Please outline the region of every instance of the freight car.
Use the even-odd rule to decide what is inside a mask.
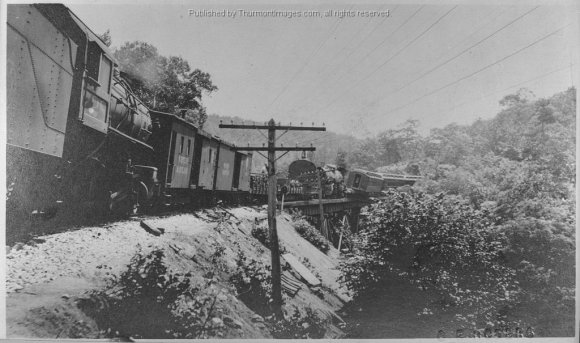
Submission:
[[[154,122],[152,138],[149,142],[157,153],[155,164],[159,169],[158,176],[161,183],[162,194],[158,200],[162,201],[164,205],[177,203],[182,204],[190,203],[199,206],[213,202],[219,199],[228,202],[242,202],[248,200],[250,189],[250,175],[252,159],[252,155],[233,150],[234,145],[226,142],[204,131],[177,115],[152,110],[150,113]]]
[[[9,231],[20,220],[29,219],[31,215],[52,216],[61,208],[81,216],[115,212],[119,213],[134,212],[140,208],[177,203],[202,203],[211,200],[235,201],[249,195],[251,155],[234,151],[234,146],[201,130],[177,115],[149,110],[134,93],[118,68],[113,55],[95,34],[65,6],[50,4],[8,5],[7,86],[7,215]]]
[[[372,172],[360,169],[356,169],[349,172],[347,176],[346,187],[353,190],[355,193],[369,195],[380,195],[381,192],[389,188],[392,188],[404,186],[410,186],[422,178],[420,176],[416,176],[397,174],[391,174]]]

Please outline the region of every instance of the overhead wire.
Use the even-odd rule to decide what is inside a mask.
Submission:
[[[264,112],[267,112],[278,99],[285,93],[289,86],[296,78],[306,67],[312,60],[324,45],[336,31],[342,21],[341,19],[337,19],[329,35],[319,44],[317,48],[312,51],[312,52],[302,65],[293,75],[285,85],[282,90],[274,99],[268,106]],[[354,5],[352,4],[350,9],[352,9]]]
[[[437,88],[412,101],[407,103],[404,105],[394,108],[389,111],[381,113],[381,115],[386,115],[395,112],[412,105],[425,98],[460,82],[494,66],[513,56],[514,56],[543,41],[561,31],[571,24],[567,24],[552,32],[513,52],[469,74],[462,77],[443,86]],[[376,116],[376,114],[371,116],[371,118]]]
[[[490,96],[494,94],[506,91],[523,85],[531,82],[539,80],[556,73],[565,70],[572,67],[576,63],[572,63],[560,68],[555,69],[548,72],[527,80],[518,83],[499,90],[494,91],[481,96],[476,99],[475,98],[455,105],[452,107],[446,109],[443,111],[450,111],[463,106],[467,104],[482,100],[482,99]]]
[[[454,45],[452,49],[460,45],[474,35],[493,22],[496,18],[495,13],[499,10],[495,9],[485,16],[493,18],[482,25],[478,26],[475,31],[470,34],[465,38],[459,42]],[[294,108],[293,112],[299,111],[305,108],[310,100],[316,96],[316,92],[311,92],[311,96],[306,99],[302,101],[302,105]],[[414,16],[412,15],[404,21],[407,22]],[[330,80],[328,79],[321,82],[317,82],[323,84]],[[324,88],[325,92],[332,88]],[[391,11],[394,12],[398,7],[398,6]],[[382,42],[377,45],[377,46],[381,45],[385,40]],[[414,14],[415,14],[419,11],[417,10]],[[364,38],[368,38],[370,36],[366,35],[368,36]],[[333,83],[335,83],[339,80],[337,80]],[[400,27],[403,25],[399,26]]]
[[[428,27],[394,54],[386,60],[380,65],[364,77],[353,84],[350,88],[353,88],[370,77],[377,74],[375,73],[382,68],[396,57],[402,52],[432,29],[436,25],[459,6],[456,5],[446,12]],[[342,97],[346,93],[351,89],[347,89],[336,97],[326,105],[322,108],[317,111],[316,114],[320,113],[336,103],[335,101]]]
[[[426,6],[424,5],[422,6],[421,6],[414,12],[405,20],[394,30],[388,35],[368,53],[361,59],[359,59],[354,63],[358,64],[365,60],[369,55],[375,51],[381,46],[391,37],[396,33],[412,19]],[[348,75],[349,74],[345,71],[346,72],[340,73],[338,78],[333,81],[334,84],[338,84],[338,82],[342,80],[344,76]],[[347,58],[351,56],[347,55]]]
[[[452,57],[441,63],[432,68],[418,77],[409,82],[395,90],[383,96],[388,96],[396,93],[428,75],[446,65],[459,57],[475,47],[481,44],[512,25],[540,7],[541,6],[537,6],[524,13],[492,33],[488,35],[474,44],[471,45]]]

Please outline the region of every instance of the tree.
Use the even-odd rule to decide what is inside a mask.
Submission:
[[[97,35],[106,46],[109,47],[111,46],[112,42],[110,31],[110,29],[107,29],[103,34],[99,35]]]
[[[201,102],[203,93],[209,94],[218,89],[212,82],[210,74],[197,69],[192,71],[188,62],[181,57],[172,56],[166,57],[159,54],[156,47],[145,42],[137,41],[133,42],[127,42],[120,48],[115,51],[115,56],[119,63],[121,69],[129,80],[136,95],[142,99],[149,108],[161,111],[178,114],[198,125],[203,125],[207,117],[206,111]]]
[[[535,96],[533,92],[526,88],[520,88],[515,94],[511,94],[506,96],[499,101],[500,105],[506,107],[510,107],[515,106],[519,104],[524,104],[529,102],[534,99]]]

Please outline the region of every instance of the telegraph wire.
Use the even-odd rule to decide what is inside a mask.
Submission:
[[[481,25],[473,32],[459,42],[454,45],[453,48],[454,48],[460,45],[474,35],[493,22],[496,18],[494,14],[499,10],[496,10],[498,9],[492,10],[488,16],[494,18]],[[304,108],[309,101],[315,97],[315,94],[311,94],[311,96],[304,100],[302,105],[298,107],[294,107],[294,112],[296,112]],[[363,41],[371,35],[369,33],[359,44]],[[394,12],[398,7],[397,5],[393,11],[391,12]],[[338,79],[333,82],[338,82],[341,78]],[[324,81],[324,82],[329,81],[329,79],[325,80]],[[392,35],[394,32],[389,35],[389,36],[393,36]],[[325,88],[326,92],[329,90]],[[410,16],[407,20],[407,22],[410,18]],[[376,29],[380,25],[377,25]],[[379,43],[380,46],[383,43]],[[443,58],[443,55],[439,56]],[[361,60],[357,61],[360,62]],[[341,65],[336,65],[339,66]]]
[[[309,56],[298,70],[294,74],[291,78],[286,84],[281,91],[268,106],[265,112],[267,112],[278,99],[285,93],[289,86],[296,78],[306,67],[312,60],[313,57],[318,54],[320,50],[324,45],[336,31],[337,29],[344,20],[338,19],[335,23],[334,27],[332,28],[330,33],[318,46]],[[352,4],[349,10],[355,6]]]
[[[502,31],[516,22],[520,20],[541,6],[537,6],[521,15],[516,18],[484,38],[480,40],[476,43],[461,51],[461,52],[432,68],[418,77],[399,88],[383,96],[388,96],[394,94],[412,84],[428,75],[464,54],[468,51],[484,42],[498,33]]]
[[[461,103],[453,106],[442,111],[450,111],[460,107],[467,104],[482,100],[482,98],[486,98],[494,94],[506,91],[523,85],[537,80],[542,79],[553,74],[557,73],[572,67],[575,63],[572,63],[560,68],[551,71],[540,75],[531,79],[521,82],[499,90],[488,93],[476,99],[475,98]]]
[[[340,51],[337,52],[335,58],[330,62],[321,70],[320,74],[325,73],[330,66],[337,60],[341,57],[341,53],[354,41],[354,39],[358,37],[363,30],[365,28],[371,23],[371,19],[363,25],[343,47]],[[360,40],[356,47],[351,49],[351,53],[357,49],[360,44],[366,40],[369,36],[373,34],[384,21],[389,18],[385,16],[382,20],[377,23],[371,32],[367,34],[364,38]],[[398,5],[391,11],[391,15],[399,7]],[[385,6],[385,4],[378,9],[380,12]],[[347,58],[351,55],[346,53],[345,58]]]
[[[444,18],[459,6],[456,5],[444,14],[441,16],[426,29],[417,36],[385,61],[381,65],[374,69],[371,73],[367,74],[364,78],[359,80],[350,87],[353,88],[370,77],[377,74],[375,73],[403,51],[423,36],[429,31]],[[335,98],[330,102],[322,108],[315,113],[318,114],[335,104],[337,100],[347,93],[351,89],[347,89],[347,90],[341,93]]]
[[[447,88],[460,82],[496,65],[513,56],[539,43],[563,30],[563,29],[571,24],[567,24],[552,32],[519,49],[507,55],[502,58],[475,71],[452,82],[438,88],[404,105],[396,107],[387,112],[380,114],[382,115],[386,115],[400,110],[414,104],[423,99],[442,90]],[[371,118],[376,116],[376,114],[371,116]]]
[[[396,33],[404,26],[422,10],[425,6],[426,5],[424,5],[420,7],[410,16],[400,25],[394,30],[378,44],[368,53],[361,59],[358,60],[354,63],[358,64],[365,60],[367,57],[375,51],[387,41],[387,39],[391,37]],[[342,73],[339,78],[337,78],[334,82],[334,83],[338,83],[343,77],[347,75],[347,73]],[[349,54],[347,58],[350,56]]]
[[[358,47],[378,29],[381,25],[388,17],[385,17],[385,19],[377,24],[371,32],[367,34],[351,52],[347,54],[343,61],[343,63],[347,61],[350,56],[355,52],[356,52]],[[403,23],[392,32],[380,43],[372,50],[374,51],[381,45],[390,37],[395,33],[411,19],[425,6],[421,6],[418,10],[414,12],[411,16],[406,19],[404,23]],[[342,73],[334,82],[335,83],[339,82],[346,74]],[[335,71],[338,71],[342,63],[336,65]],[[303,102],[306,103],[314,97],[312,95]],[[326,81],[332,80],[332,76],[337,75],[333,73]],[[356,63],[360,63],[364,58],[357,61]],[[305,105],[303,105],[297,109],[302,109]],[[396,6],[393,12],[400,6]],[[365,58],[369,55],[367,54]]]

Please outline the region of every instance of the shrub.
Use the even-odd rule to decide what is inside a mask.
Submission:
[[[236,263],[238,267],[230,279],[234,285],[238,293],[238,297],[252,310],[263,315],[269,313],[270,309],[269,305],[272,294],[271,266],[257,260],[249,258],[240,250]]]
[[[270,332],[275,339],[319,339],[323,338],[326,331],[327,320],[326,320],[316,313],[310,307],[306,307],[304,316],[295,308],[292,315],[286,317],[282,320],[271,319],[270,323]]]
[[[518,293],[518,286],[513,282],[514,270],[504,265],[501,249],[505,244],[505,238],[500,232],[492,231],[490,213],[476,210],[460,200],[448,201],[442,194],[435,196],[417,192],[409,193],[389,191],[387,199],[372,205],[362,222],[360,234],[355,238],[356,252],[341,265],[342,274],[340,280],[356,297],[366,294],[372,295],[380,291],[383,284],[393,277],[405,278],[421,289],[433,291],[440,296],[442,306],[464,305],[478,310],[468,317],[472,325],[477,321],[488,321],[495,315],[495,309],[502,304],[513,300]]]
[[[327,240],[310,224],[304,219],[300,219],[295,221],[293,225],[296,230],[301,236],[312,244],[317,248],[326,254],[330,248]]]
[[[211,305],[212,297],[201,292],[199,288],[193,286],[190,281],[191,274],[171,273],[164,264],[164,254],[162,250],[158,249],[145,255],[138,253],[133,257],[126,271],[121,274],[119,278],[113,278],[107,288],[103,291],[94,292],[86,299],[79,304],[80,308],[95,319],[100,328],[104,330],[106,336],[112,337],[121,334],[138,338],[202,338],[210,336],[216,333],[210,328],[206,328],[205,324],[211,313]]]
[[[252,230],[251,232],[253,237],[260,241],[263,245],[269,249],[271,249],[269,232],[269,228],[265,226],[255,226]],[[287,251],[285,247],[279,242],[279,250],[281,254],[283,254]]]

